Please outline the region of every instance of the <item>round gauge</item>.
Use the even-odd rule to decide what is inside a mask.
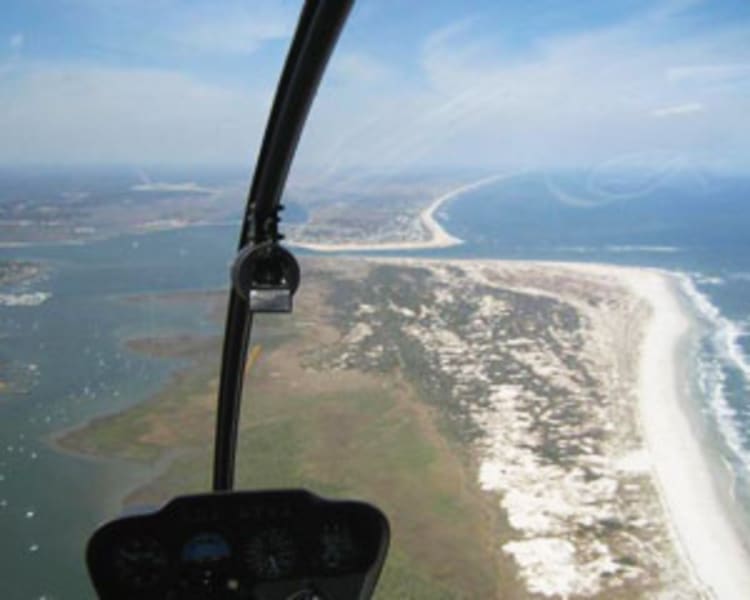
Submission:
[[[230,548],[226,540],[220,535],[216,533],[202,533],[195,536],[184,545],[181,554],[181,558],[183,562],[195,565],[211,565],[228,558],[231,553]]]
[[[119,580],[129,587],[136,589],[148,588],[158,584],[168,565],[167,555],[162,546],[153,538],[145,537],[141,538],[132,538],[119,545],[115,551],[114,564]]]
[[[355,547],[349,529],[344,524],[333,522],[324,525],[320,536],[320,557],[323,565],[329,569],[340,569],[346,567],[351,561],[355,553]]]
[[[244,558],[251,572],[258,577],[268,579],[276,579],[289,574],[293,570],[297,554],[297,550],[294,541],[288,531],[278,528],[273,528],[261,532],[249,541],[245,549]]]
[[[181,571],[180,585],[185,589],[209,591],[214,589],[222,580],[222,574],[225,570],[227,560],[231,554],[230,547],[224,537],[217,533],[207,532],[193,536],[183,547],[181,553],[181,560],[184,567]]]

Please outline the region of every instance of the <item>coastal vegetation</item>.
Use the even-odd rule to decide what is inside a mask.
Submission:
[[[248,368],[237,465],[237,486],[244,488],[306,487],[324,495],[367,499],[381,506],[392,520],[394,539],[378,597],[441,598],[568,596],[635,598],[667,589],[690,595],[664,523],[648,471],[636,459],[642,449],[633,394],[642,305],[616,282],[598,274],[520,263],[316,259],[305,261],[306,278],[293,315],[258,319]],[[205,491],[209,486],[220,338],[188,333],[127,340],[129,351],[182,361],[166,385],[148,401],[122,413],[100,418],[57,440],[66,450],[153,464],[156,478],[130,492],[124,503],[155,505],[178,493]],[[197,301],[219,319],[225,296],[197,292],[161,296],[163,304]]]

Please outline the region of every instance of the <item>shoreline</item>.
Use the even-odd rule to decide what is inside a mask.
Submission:
[[[731,507],[718,488],[717,476],[712,466],[715,458],[696,429],[687,399],[680,388],[680,351],[691,330],[692,321],[678,294],[678,274],[653,268],[592,263],[545,261],[477,259],[436,259],[378,258],[374,261],[398,264],[436,263],[445,264],[456,263],[486,265],[546,266],[584,275],[597,275],[620,284],[635,298],[646,303],[651,313],[644,318],[642,338],[637,349],[636,415],[651,479],[657,491],[665,525],[669,531],[675,553],[690,575],[692,587],[701,597],[725,600],[742,600],[750,587],[750,552],[743,541]]]
[[[729,499],[723,497],[713,462],[723,458],[713,449],[706,446],[689,411],[691,407],[680,386],[681,352],[694,324],[679,296],[679,274],[656,268],[595,263],[542,262],[537,264],[555,265],[583,273],[597,273],[620,282],[632,295],[646,302],[650,311],[644,322],[643,337],[638,350],[637,415],[652,477],[676,551],[690,574],[694,588],[702,597],[723,600],[743,600],[750,588],[750,551],[741,536]]]
[[[648,320],[641,349],[639,372],[639,415],[642,432],[651,462],[651,468],[676,546],[693,575],[697,589],[710,597],[731,600],[744,598],[750,586],[750,556],[735,525],[733,517],[717,489],[708,448],[704,448],[686,411],[688,407],[679,390],[678,355],[681,343],[690,330],[690,320],[679,300],[671,274],[647,269],[621,271],[621,278],[632,293],[648,302],[652,312]]]
[[[678,374],[678,349],[690,329],[691,321],[680,301],[676,287],[676,276],[667,271],[638,267],[626,267],[601,263],[580,263],[478,259],[414,259],[398,257],[376,258],[376,262],[449,264],[453,262],[474,265],[517,265],[521,267],[537,265],[582,274],[593,274],[618,283],[650,307],[651,314],[645,318],[642,338],[637,351],[637,416],[652,480],[657,490],[663,511],[663,520],[671,534],[675,551],[690,573],[694,589],[703,596],[731,600],[743,598],[750,587],[750,556],[736,528],[731,514],[717,489],[708,449],[704,447],[692,424],[686,403],[680,394]],[[55,444],[55,450],[70,453],[70,449]]]
[[[500,180],[512,177],[513,174],[502,173],[490,176],[465,184],[447,192],[433,199],[431,203],[419,213],[419,220],[428,233],[430,237],[425,240],[386,242],[382,243],[329,243],[299,242],[289,241],[290,246],[301,248],[322,253],[345,252],[423,250],[446,248],[464,244],[463,240],[448,233],[435,219],[435,213],[446,202],[460,195]]]

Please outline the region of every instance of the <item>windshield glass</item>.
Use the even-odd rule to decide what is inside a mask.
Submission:
[[[284,192],[281,230],[303,269],[292,315],[258,315],[250,342],[237,459],[236,488],[307,488],[325,497],[366,499],[382,508],[391,522],[391,548],[376,594],[378,598],[693,597],[741,598],[750,586],[750,237],[750,45],[750,9],[745,2],[542,2],[527,6],[486,1],[413,3],[365,0],[357,1],[323,79]],[[266,0],[250,3],[103,2],[9,3],[0,22],[0,527],[0,598],[94,598],[84,567],[85,540],[104,519],[210,488],[217,384],[229,278],[249,183],[276,85],[301,6],[296,2]]]

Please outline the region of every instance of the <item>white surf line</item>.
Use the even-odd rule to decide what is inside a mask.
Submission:
[[[672,290],[668,275],[644,270],[639,275],[624,275],[634,292],[648,301],[653,310],[643,343],[640,368],[640,414],[642,427],[660,494],[675,536],[702,591],[717,600],[740,600],[746,598],[750,587],[750,555],[716,489],[709,462],[680,401],[675,361],[678,341],[688,328],[689,323]]]

